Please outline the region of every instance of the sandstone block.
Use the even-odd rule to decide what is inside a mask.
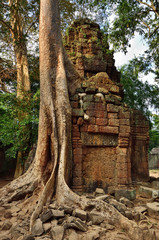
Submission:
[[[48,223],[44,223],[43,226],[45,233],[46,233],[50,230],[52,225],[51,224],[49,221]]]
[[[100,194],[104,195],[105,193],[103,189],[101,188],[96,188],[95,193],[97,195],[102,195]]]
[[[76,230],[79,230],[85,232],[87,231],[87,225],[80,220],[82,219],[71,217],[67,220],[67,226],[66,224],[67,228],[72,228]]]
[[[84,89],[82,88],[77,88],[76,91],[78,93],[84,93]]]
[[[96,92],[96,88],[88,87],[85,89],[86,94],[87,93],[95,93]]]
[[[119,202],[114,199],[110,199],[109,202],[110,204],[116,208],[119,212],[125,216],[125,212],[127,209],[125,205]]]
[[[106,118],[96,118],[95,123],[96,121],[96,124],[100,126],[104,126],[107,125],[108,121]]]
[[[99,86],[97,92],[105,94],[108,94],[108,90],[104,88],[100,87]]]
[[[58,219],[59,218],[65,217],[64,216],[64,210],[61,210],[51,209],[53,217]]]
[[[85,124],[81,126],[80,129],[81,132],[87,132],[88,128],[88,125]]]
[[[91,212],[89,214],[88,212],[88,217],[91,222],[92,220],[92,224],[94,225],[98,225],[100,224],[104,221],[104,217],[99,214]]]
[[[105,111],[106,110],[105,105],[104,103],[95,103],[95,110],[100,111]]]
[[[79,126],[74,124],[72,126],[72,130],[75,132],[79,132]]]
[[[71,95],[70,100],[74,101],[78,101],[79,97],[78,94],[76,94],[72,96]]]
[[[99,132],[99,129],[97,125],[89,125],[88,128],[88,132],[94,132],[92,133]]]
[[[39,236],[42,235],[42,234],[44,231],[42,223],[43,222],[39,219],[38,218],[33,226],[32,230],[32,234],[35,236]]]
[[[94,117],[90,117],[89,122],[91,125],[95,125],[96,123],[96,118]]]
[[[105,99],[107,103],[114,103],[116,101],[109,95],[105,95]]]
[[[88,94],[84,96],[83,97],[83,102],[92,102],[94,99],[94,95],[92,94]]]
[[[158,202],[154,202],[152,203],[148,203],[146,204],[148,211],[148,215],[151,216],[151,217],[159,220],[159,203]]]
[[[76,138],[80,139],[80,132],[74,132],[73,130],[72,135],[73,136],[71,137]]]
[[[71,215],[73,211],[73,208],[68,206],[64,206],[64,213],[66,214],[70,214]]]
[[[74,216],[81,219],[81,220],[86,221],[87,217],[87,212],[84,211],[79,209],[75,209],[74,213],[73,211],[73,216]]]
[[[122,119],[130,119],[130,112],[121,110],[119,112],[119,118]]]
[[[131,211],[125,211],[125,217],[126,217],[130,220],[134,219],[133,218],[133,215]]]
[[[84,122],[84,119],[81,117],[79,117],[77,121],[77,125],[82,126]]]
[[[71,101],[71,104],[72,108],[78,108],[79,106],[79,105],[78,101]]]
[[[75,116],[79,117],[84,115],[84,113],[83,109],[80,109],[76,108],[75,110],[75,107],[72,111],[72,115]]]
[[[104,133],[114,134],[118,134],[118,127],[106,126],[99,126],[99,132]]]
[[[107,111],[113,113],[118,113],[119,111],[119,107],[115,105],[111,104],[107,104]]]
[[[109,90],[111,92],[115,93],[119,93],[119,87],[116,85],[112,85]]]
[[[40,218],[43,223],[47,221],[51,218],[53,217],[52,211],[50,210],[46,210],[48,211],[43,212],[40,217]]]
[[[96,96],[94,96],[94,101],[99,103],[103,103],[103,99],[99,96],[94,95]]]
[[[108,119],[117,119],[118,117],[118,113],[108,113]]]
[[[135,212],[141,214],[147,211],[147,208],[142,206],[137,206],[139,207],[135,207],[134,210]]]
[[[139,188],[139,193],[142,197],[151,198],[152,198],[152,194],[154,190],[155,192],[155,189],[147,187],[141,186]]]
[[[108,124],[110,126],[119,126],[119,119],[109,119]]]
[[[102,110],[96,110],[95,113],[95,117],[98,118],[105,118],[106,116],[106,112]]]
[[[129,126],[130,124],[130,120],[128,119],[120,119],[119,121],[120,125],[124,125]]]
[[[136,199],[136,190],[134,189],[126,190],[128,189],[117,189],[119,190],[115,190],[115,197],[118,201],[121,197],[124,197],[130,200],[131,200],[131,201]]]
[[[133,208],[134,207],[134,203],[126,198],[124,197],[122,197],[122,199],[121,197],[119,201],[125,205],[125,206],[129,208]]]
[[[122,124],[119,128],[119,132],[122,133],[130,133],[130,126],[122,126]]]
[[[62,240],[63,239],[64,231],[64,227],[62,226],[56,226],[52,228],[50,232],[51,232],[52,239],[57,240]]]

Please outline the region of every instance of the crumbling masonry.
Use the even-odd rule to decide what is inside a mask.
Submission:
[[[149,139],[148,130],[148,122],[141,112],[131,109],[123,103],[123,90],[120,81],[120,74],[114,65],[113,55],[105,53],[108,49],[108,45],[103,47],[102,36],[98,25],[87,20],[75,21],[69,29],[65,39],[65,47],[72,61],[79,72],[84,78],[80,88],[76,89],[76,94],[70,97],[73,115],[72,120],[72,134],[73,156],[73,168],[72,189],[79,191],[92,192],[97,187],[102,187],[106,191],[120,185],[128,185],[135,181],[143,181],[148,180],[149,176],[148,171],[148,143]]]

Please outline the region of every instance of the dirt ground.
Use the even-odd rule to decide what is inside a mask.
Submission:
[[[12,181],[13,177],[14,176],[2,177],[0,175],[0,188],[1,188],[7,184],[11,181]],[[159,169],[155,170],[150,170],[149,173],[150,177],[152,177],[159,178]]]

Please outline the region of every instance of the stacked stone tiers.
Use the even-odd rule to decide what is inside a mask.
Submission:
[[[122,102],[122,90],[121,85],[110,80],[109,76],[105,73],[98,73],[98,74],[83,82],[81,88],[77,89],[75,95],[71,96],[72,116],[72,134],[73,156],[73,181],[72,186],[73,190],[91,192],[97,187],[102,187],[107,191],[110,186],[125,185],[130,184],[134,180],[142,180],[148,179],[147,150],[148,146],[148,123],[145,117],[139,112],[131,110],[124,104]]]

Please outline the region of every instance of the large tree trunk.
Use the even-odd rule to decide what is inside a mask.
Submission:
[[[13,43],[13,46],[16,58],[17,70],[17,98],[20,100],[28,101],[28,105],[29,104],[30,94],[31,86],[30,88],[29,70],[27,54],[27,49],[26,42],[23,30],[22,17],[20,11],[20,0],[9,0],[10,11],[11,19],[10,17],[11,31]],[[24,160],[28,151],[26,149],[25,153],[24,151],[19,151],[17,155],[17,159],[16,168],[14,176],[14,178],[16,178],[22,174],[24,169]],[[22,112],[18,114],[18,121],[20,121],[26,117],[26,116],[27,115]],[[29,136],[25,141],[26,146],[30,147],[29,146]],[[25,126],[24,132],[25,131],[29,132],[30,131],[29,126]]]

